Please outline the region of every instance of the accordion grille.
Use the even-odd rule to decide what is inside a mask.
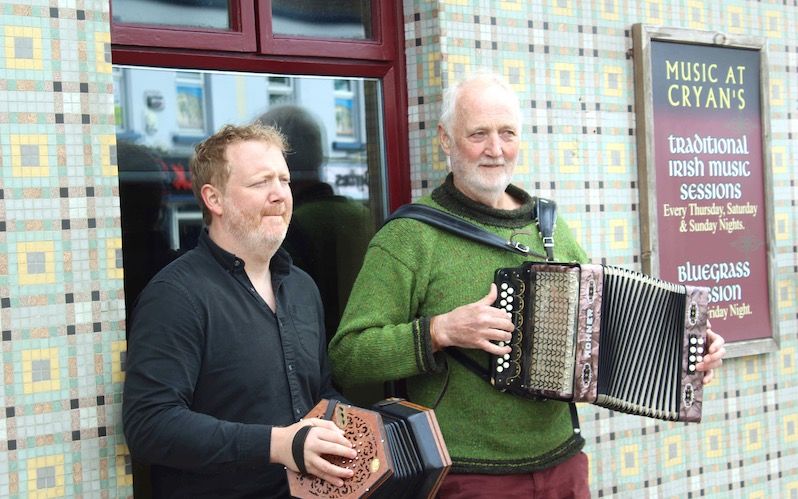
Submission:
[[[535,296],[532,321],[534,332],[532,336],[531,353],[528,373],[527,386],[533,386],[539,389],[561,392],[571,392],[573,384],[573,366],[576,324],[579,290],[579,278],[576,272],[538,272],[535,281]]]

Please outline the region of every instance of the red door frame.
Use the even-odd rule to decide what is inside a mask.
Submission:
[[[231,29],[227,31],[156,26],[112,24],[112,63],[126,65],[166,67],[179,69],[218,70],[297,75],[338,76],[376,78],[382,80],[383,102],[383,119],[388,195],[388,210],[392,211],[410,200],[410,182],[407,117],[407,101],[402,2],[383,2],[372,0],[372,15],[374,40],[352,41],[280,37],[273,37],[270,20],[271,0],[231,0]]]

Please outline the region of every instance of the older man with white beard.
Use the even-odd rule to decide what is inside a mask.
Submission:
[[[272,128],[258,124],[241,127],[227,126],[197,146],[191,165],[193,187],[207,226],[196,248],[173,262],[152,279],[140,296],[132,318],[127,358],[124,397],[124,431],[133,458],[150,465],[153,497],[289,497],[284,467],[306,471],[338,485],[353,472],[329,463],[321,454],[355,458],[356,452],[333,422],[314,419],[299,421],[321,398],[341,398],[333,388],[327,359],[323,312],[318,290],[308,275],[292,265],[289,255],[280,248],[292,214],[290,174],[283,156],[286,146],[283,136]]]
[[[510,340],[513,325],[506,312],[492,306],[497,292],[493,282],[495,269],[520,266],[526,257],[483,245],[406,217],[385,225],[373,238],[337,333],[329,346],[334,376],[343,386],[404,379],[410,400],[434,408],[454,466],[439,491],[440,498],[493,497],[578,498],[589,497],[587,457],[581,451],[584,441],[574,427],[568,404],[563,402],[531,400],[498,391],[443,350],[453,346],[482,366],[489,365],[488,354],[504,355],[511,349],[498,343]],[[509,85],[497,76],[482,74],[451,87],[445,91],[438,133],[440,144],[449,161],[451,172],[442,185],[416,202],[457,215],[507,240],[520,242],[539,254],[545,253],[533,216],[534,198],[510,182],[520,148],[521,120],[519,101]],[[558,218],[554,235],[556,261],[584,262],[588,259],[563,220]],[[711,352],[697,368],[707,370],[719,365],[723,353],[721,339],[708,348]]]

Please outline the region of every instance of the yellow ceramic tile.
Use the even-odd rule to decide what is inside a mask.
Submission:
[[[116,177],[118,174],[118,168],[116,163],[113,159],[111,152],[112,148],[116,146],[116,135],[100,135],[98,139],[100,146],[102,170],[103,175],[107,176]]]
[[[31,499],[41,499],[65,497],[65,479],[64,455],[48,455],[30,458],[27,462],[27,492],[25,496]]]
[[[608,96],[619,97],[623,95],[623,91],[625,87],[623,84],[623,68],[619,66],[604,66],[602,82],[603,80],[602,90],[604,94]]]
[[[704,2],[699,0],[687,0],[687,6],[686,10],[688,22],[688,27],[694,29],[706,29],[704,16],[705,8]]]
[[[645,22],[648,24],[652,24],[657,25],[663,23],[663,2],[660,0],[647,0],[644,5],[645,11],[644,13],[645,17]]]
[[[662,453],[662,459],[666,467],[675,467],[683,464],[683,441],[681,435],[673,435],[665,438],[661,449]]]
[[[729,5],[724,9],[726,10],[725,14],[727,26],[727,30],[732,34],[743,34],[745,30],[743,19],[744,14],[742,6],[734,5]]]
[[[23,389],[26,394],[60,390],[61,384],[59,367],[60,365],[60,350],[57,348],[48,348],[44,349],[38,349],[22,350]]]
[[[106,247],[106,266],[108,277],[111,279],[123,279],[124,275],[123,264],[121,256],[122,252],[122,242],[121,238],[110,238],[105,241]]]
[[[604,20],[611,21],[617,21],[619,18],[620,10],[619,2],[616,0],[604,0],[599,2],[600,10],[599,9],[600,18]]]
[[[704,439],[705,445],[704,456],[711,458],[722,458],[724,451],[724,446],[725,442],[724,433],[720,428],[713,428],[704,432]]]
[[[573,0],[551,0],[551,7],[552,11],[555,15],[562,16],[571,16],[573,13]]]
[[[5,26],[4,30],[5,40],[5,66],[12,69],[27,70],[38,70],[42,69],[42,34],[41,29],[32,27],[20,26]],[[19,46],[24,46],[30,49],[30,57],[26,57],[28,50],[18,51]]]
[[[122,360],[126,353],[127,344],[126,341],[115,341],[111,343],[112,366],[112,380],[115,382],[122,383],[125,377],[125,373],[123,369]]]
[[[605,162],[608,173],[613,173],[620,174],[627,173],[628,167],[627,154],[627,143],[617,142],[615,143],[609,143],[605,145]]]
[[[581,168],[579,153],[579,146],[577,142],[573,141],[564,141],[557,144],[557,159],[559,166],[559,171],[562,173],[578,173]]]
[[[759,421],[754,421],[743,426],[743,433],[745,449],[747,452],[760,450],[763,446],[763,442],[762,423]]]
[[[609,244],[612,249],[617,250],[624,250],[629,248],[630,241],[629,238],[629,225],[627,219],[609,219]]]
[[[94,32],[94,52],[96,59],[96,69],[98,73],[110,75],[112,73],[111,54],[111,44],[110,33],[106,31],[107,32]]]
[[[571,63],[554,63],[554,76],[553,80],[557,93],[571,95],[575,94],[577,85],[576,65]]]
[[[620,467],[621,475],[625,477],[636,476],[640,474],[640,447],[636,444],[622,446],[620,450]]]
[[[16,177],[48,177],[50,174],[49,163],[49,148],[47,136],[42,134],[38,135],[26,135],[12,134],[9,138],[11,149],[11,155],[12,175]],[[35,164],[30,162],[30,159],[36,159]],[[34,158],[30,157],[35,152]]]
[[[55,263],[55,245],[53,241],[37,241],[33,242],[20,242],[16,244],[18,281],[22,285],[47,284],[56,282]]]

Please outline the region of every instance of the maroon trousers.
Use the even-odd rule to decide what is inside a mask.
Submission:
[[[588,478],[588,459],[586,454],[581,452],[566,461],[554,467],[536,472],[508,475],[464,474],[450,474],[445,478],[438,495],[439,499],[517,498],[534,499],[585,499],[590,498]]]

